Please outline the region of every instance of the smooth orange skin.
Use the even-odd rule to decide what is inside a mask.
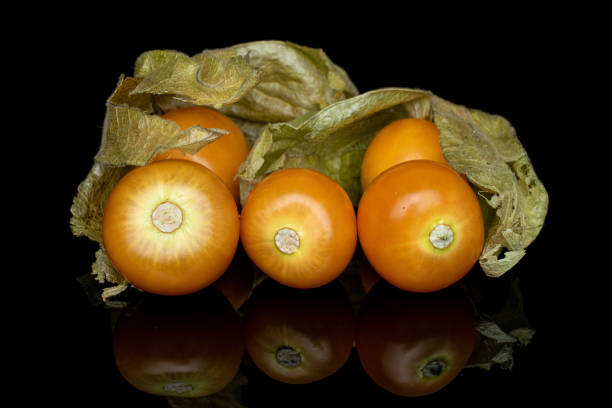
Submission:
[[[472,304],[468,297],[454,286],[435,293],[414,293],[403,291],[390,285],[386,282],[380,280],[369,292],[359,312],[356,329],[356,350],[362,366],[371,379],[382,388],[394,394],[409,397],[428,395],[440,390],[449,384],[457,376],[467,363],[474,349],[477,339],[477,333],[475,328],[476,314]],[[424,376],[422,369],[430,361],[443,361],[446,365],[438,376]]]
[[[116,365],[123,378],[136,388],[149,394],[176,397],[199,397],[213,394],[225,388],[238,372],[244,351],[244,344],[240,319],[227,300],[213,286],[195,294],[178,297],[145,296],[135,307],[123,310],[116,323],[113,334],[113,353]],[[183,389],[176,386],[182,383]]]
[[[234,179],[240,166],[246,159],[250,149],[248,141],[240,128],[230,119],[222,113],[207,107],[186,107],[170,111],[161,116],[162,118],[175,121],[184,130],[190,127],[198,125],[203,128],[216,128],[226,130],[230,132],[204,147],[195,154],[186,154],[177,149],[170,150],[156,155],[152,158],[151,162],[170,159],[190,160],[205,166],[210,169],[221,178],[233,195],[236,201],[239,202],[239,182]]]
[[[374,178],[387,169],[403,162],[411,160],[430,160],[447,163],[442,151],[439,141],[439,130],[433,122],[423,119],[408,118],[393,121],[380,130],[368,146],[363,159],[361,171],[361,184],[364,191]]]
[[[195,292],[211,284],[221,276],[231,263],[239,241],[239,216],[236,204],[230,192],[219,178],[206,167],[185,160],[165,160],[138,167],[126,174],[116,185],[110,195],[105,206],[102,225],[104,247],[113,265],[131,284],[147,292],[163,295],[181,295]],[[179,205],[183,213],[183,223],[175,232],[162,232],[154,226],[151,217],[155,208],[167,200]]]
[[[448,165],[428,160],[414,160],[399,164],[385,171],[374,180],[362,196],[358,208],[358,229],[360,244],[370,264],[383,279],[404,290],[416,292],[430,292],[442,289],[455,283],[468,273],[477,261],[482,251],[484,242],[484,225],[481,210],[476,196],[468,183]],[[429,240],[429,233],[437,224],[446,224],[454,230],[454,238],[449,247],[442,249],[435,248]]]
[[[247,254],[260,270],[273,279],[287,286],[304,289],[318,287],[330,282],[339,276],[349,264],[355,250],[357,241],[357,231],[355,211],[351,201],[344,189],[331,178],[317,171],[301,168],[295,168],[276,171],[265,178],[255,186],[244,203],[241,214],[241,242]],[[277,231],[283,228],[291,228],[300,235],[300,248],[294,254],[285,254],[276,247],[274,238]]]
[[[306,384],[321,380],[337,372],[347,361],[353,349],[355,325],[355,317],[348,295],[341,284],[336,280],[324,286],[308,290],[295,289],[280,284],[270,279],[267,279],[254,290],[253,295],[246,305],[244,319],[245,345],[247,352],[257,367],[268,376],[277,381],[289,384]],[[301,364],[295,367],[285,367],[277,361],[276,352],[279,348],[288,346],[299,352],[302,357]]]

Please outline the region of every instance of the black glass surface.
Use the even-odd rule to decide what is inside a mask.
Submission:
[[[356,272],[349,269],[338,279],[319,289],[307,290],[292,289],[265,278],[257,284],[245,302],[236,310],[222,292],[213,286],[193,295],[166,298],[129,289],[117,299],[125,302],[125,308],[91,306],[82,287],[74,287],[74,303],[80,307],[71,311],[71,365],[79,372],[89,375],[75,377],[84,399],[101,392],[95,401],[153,406],[210,403],[210,397],[214,400],[239,402],[245,406],[282,406],[289,399],[295,406],[310,406],[324,400],[358,405],[366,399],[374,398],[387,406],[444,401],[476,395],[482,398],[506,394],[512,399],[538,390],[537,368],[543,361],[542,349],[546,334],[539,331],[533,288],[519,280],[521,268],[497,280],[485,279],[477,266],[459,283],[445,290],[431,294],[413,294],[399,290],[380,280],[366,293]],[[506,330],[514,325],[536,330],[529,344],[507,344],[513,357],[498,364],[489,359],[501,350],[500,345],[475,332],[473,352],[460,372],[438,390],[422,396],[406,396],[390,390],[389,385],[377,383],[366,368],[353,339],[359,339],[359,330],[378,341],[377,348],[368,348],[370,364],[373,358],[398,365],[387,369],[405,373],[399,355],[388,355],[402,340],[397,328],[404,326],[404,336],[417,326],[430,334],[418,339],[406,339],[406,347],[438,347],[442,338],[447,346],[465,341],[467,310],[474,311],[474,325],[507,308],[515,312]],[[190,399],[182,396],[194,387],[190,375],[153,378],[161,384],[156,390],[145,390],[125,367],[125,358],[141,368],[176,363],[180,371],[190,370],[196,360],[216,366],[205,382],[209,385],[216,373],[227,386],[210,396]],[[334,367],[320,367],[301,383],[292,384],[291,369],[312,358],[309,352],[317,352]],[[254,361],[266,354],[266,350],[255,350],[255,360],[244,345],[251,336],[251,342],[277,340],[266,345],[269,361],[275,349],[279,370],[268,372]],[[240,341],[241,364],[236,365],[236,350],[222,350],[221,346],[238,335],[242,334]],[[429,365],[428,371],[430,378],[442,374],[448,361],[441,358]],[[220,359],[209,347],[217,347],[227,357]],[[171,397],[152,395],[163,387]],[[243,265],[250,273],[255,270],[247,259]],[[491,368],[483,369],[482,363],[491,363]],[[235,374],[227,378],[224,368]],[[350,343],[346,334],[350,330]]]

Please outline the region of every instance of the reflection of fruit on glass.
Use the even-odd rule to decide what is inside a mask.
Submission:
[[[209,169],[191,162],[182,160],[164,160],[133,169],[117,183],[106,202],[102,224],[104,246],[110,259],[119,272],[133,285],[147,292],[164,295],[180,295],[195,292],[212,283],[224,273],[232,260],[239,241],[239,215],[235,201],[223,183]]]
[[[240,365],[244,348],[239,318],[229,302],[212,286],[198,293],[179,297],[163,297],[150,295],[133,309],[125,309],[118,319],[113,334],[113,350],[117,367],[122,376],[134,387],[149,394],[168,396],[193,397],[211,395],[221,390],[235,377]]]
[[[359,276],[361,284],[365,292],[368,293],[371,289],[377,282],[381,280],[380,275],[376,272],[367,259],[361,250],[358,253],[356,258],[358,265]]]
[[[358,230],[361,247],[370,263],[380,276],[393,285],[405,290],[417,292],[431,292],[450,286],[468,273],[478,260],[484,244],[484,224],[481,209],[475,193],[467,182],[447,164],[426,160],[413,160],[396,165],[379,175],[370,185],[363,195],[358,206]]]
[[[280,382],[292,384],[306,384],[325,378],[336,372],[346,363],[353,348],[354,332],[354,315],[348,295],[338,281],[318,288],[305,290],[286,287],[268,278],[258,286],[246,306],[244,321],[246,350],[257,367],[268,376]]]
[[[256,185],[247,198],[242,208],[240,238],[246,253],[261,270],[273,279],[287,286],[304,289],[325,285],[339,276],[348,265],[354,253],[357,241],[357,230],[355,213],[353,205],[344,189],[330,177],[317,171],[303,168],[291,168],[273,172]]]
[[[221,178],[235,198],[239,203],[239,182],[234,179],[241,164],[245,161],[249,151],[249,144],[241,129],[230,119],[222,113],[207,107],[197,106],[176,109],[165,113],[162,118],[177,122],[183,130],[198,125],[203,128],[213,128],[225,130],[229,132],[213,142],[205,146],[195,154],[184,153],[177,149],[170,150],[156,155],[151,161],[170,159],[190,160],[206,166]]]
[[[362,189],[365,190],[375,177],[390,167],[409,160],[431,160],[446,163],[439,141],[439,130],[433,122],[424,119],[406,118],[391,122],[379,131],[366,150],[362,164],[361,173],[361,179]]]
[[[467,362],[475,346],[477,336],[475,328],[475,311],[469,299],[454,286],[435,293],[417,293],[405,292],[382,281],[373,287],[365,300],[357,320],[356,337],[356,349],[363,368],[375,383],[391,393],[403,396],[419,396],[434,393],[447,385],[456,377]]]
[[[218,280],[214,282],[214,286],[230,301],[237,311],[242,306],[250,296],[253,287],[255,276],[255,267],[245,254],[240,244],[234,258],[228,269],[224,273]]]

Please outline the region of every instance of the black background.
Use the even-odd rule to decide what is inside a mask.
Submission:
[[[501,115],[512,123],[550,197],[551,204],[544,228],[517,267],[529,318],[537,332],[532,344],[518,351],[513,372],[472,370],[462,374],[446,389],[430,399],[405,400],[390,396],[369,382],[354,357],[337,376],[307,389],[296,390],[273,384],[261,377],[262,386],[249,392],[253,402],[270,401],[269,389],[279,393],[277,402],[296,397],[299,406],[333,401],[355,406],[367,406],[362,395],[373,396],[382,407],[433,402],[468,401],[482,406],[493,397],[503,402],[525,400],[536,395],[565,395],[555,384],[543,382],[543,378],[557,377],[563,370],[556,351],[566,349],[560,327],[573,319],[565,310],[551,263],[550,254],[559,250],[558,237],[561,199],[558,159],[550,154],[551,135],[541,118],[549,113],[542,99],[554,99],[559,79],[553,75],[567,58],[566,50],[573,40],[559,25],[543,26],[541,21],[551,21],[549,14],[505,14],[506,10],[495,10],[488,19],[465,20],[453,15],[443,21],[429,14],[392,11],[350,18],[345,14],[309,16],[302,22],[295,21],[297,11],[251,18],[247,10],[240,9],[241,19],[228,18],[229,11],[208,15],[203,23],[175,10],[166,15],[162,9],[154,19],[118,9],[94,23],[95,10],[80,18],[68,21],[61,34],[56,32],[29,57],[37,77],[50,78],[44,102],[51,114],[45,126],[53,161],[44,171],[53,171],[53,179],[40,186],[53,191],[54,214],[49,232],[38,240],[44,242],[44,265],[36,268],[42,278],[31,298],[21,298],[26,325],[35,333],[29,337],[42,357],[31,363],[44,372],[45,397],[49,402],[87,401],[86,406],[165,406],[163,399],[151,397],[130,387],[118,374],[112,359],[110,324],[107,310],[91,307],[75,278],[90,270],[97,245],[84,238],[74,238],[69,230],[70,206],[79,183],[86,177],[99,146],[106,101],[121,74],[131,75],[137,55],[146,50],[168,48],[189,54],[255,40],[284,40],[324,50],[331,60],[345,69],[360,92],[392,86],[425,89],[455,103]],[[39,306],[31,311],[24,307],[33,301]],[[45,64],[36,63],[42,54]],[[171,26],[159,22],[174,21]]]

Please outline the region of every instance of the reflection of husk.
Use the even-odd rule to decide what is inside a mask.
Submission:
[[[468,295],[475,301],[479,315],[479,320],[476,327],[480,335],[480,339],[466,367],[470,368],[476,367],[488,370],[495,366],[511,370],[514,364],[514,350],[518,347],[525,346],[530,343],[535,334],[535,330],[531,328],[523,308],[523,300],[518,278],[512,274],[505,295],[503,305],[492,313],[484,312],[485,308],[477,301],[486,295],[479,293],[478,285],[473,282],[467,289]]]

